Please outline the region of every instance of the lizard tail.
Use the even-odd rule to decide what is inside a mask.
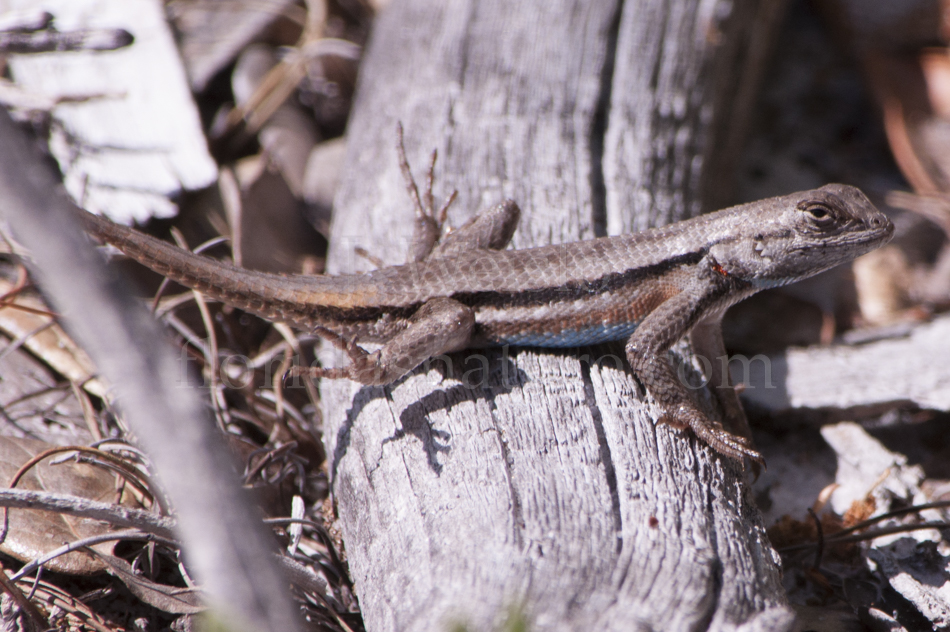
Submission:
[[[227,304],[255,314],[269,320],[285,322],[302,329],[310,329],[336,320],[334,312],[363,306],[368,296],[373,294],[372,288],[353,284],[351,279],[346,285],[349,291],[345,291],[333,276],[285,276],[240,268],[232,264],[198,255],[161,240],[87,212],[81,212],[81,218],[87,232],[97,239],[115,246],[136,261],[178,283]]]

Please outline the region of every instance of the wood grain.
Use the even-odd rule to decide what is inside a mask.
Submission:
[[[351,572],[370,631],[444,629],[460,623],[481,631],[497,627],[510,616],[525,616],[535,630],[620,629],[787,629],[792,622],[779,581],[777,562],[740,469],[681,431],[656,425],[656,410],[638,390],[619,348],[606,347],[567,353],[522,348],[453,355],[451,372],[438,361],[383,389],[328,381],[321,384],[330,473]],[[514,247],[567,242],[694,215],[704,206],[704,165],[717,159],[711,139],[729,137],[715,108],[749,106],[727,101],[722,85],[736,86],[746,25],[776,8],[768,1],[527,2],[403,0],[381,14],[365,56],[332,229],[330,267],[333,272],[368,269],[353,249],[359,245],[389,264],[405,261],[413,213],[399,174],[394,147],[396,120],[405,125],[409,160],[420,174],[431,148],[438,148],[437,195],[460,190],[449,219],[454,225],[509,196],[525,211]],[[337,365],[346,360],[328,352],[323,361]]]

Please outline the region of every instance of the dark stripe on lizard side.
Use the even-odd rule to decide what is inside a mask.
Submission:
[[[486,305],[496,308],[523,307],[561,302],[568,302],[637,285],[648,279],[658,278],[669,271],[685,265],[695,265],[706,256],[708,250],[702,249],[670,258],[654,265],[633,268],[620,272],[610,273],[593,280],[570,283],[564,285],[532,289],[516,292],[504,292],[490,291],[452,294],[452,298],[477,309],[480,306]]]
[[[635,330],[642,320],[662,303],[683,290],[679,278],[686,267],[672,269],[654,278],[618,286],[608,291],[535,305],[498,307],[484,306],[476,312],[476,326],[473,338],[483,345],[511,344],[520,346],[569,347],[625,339]]]
[[[481,307],[490,307],[500,309],[515,307],[526,307],[571,302],[640,285],[646,280],[662,277],[664,273],[688,265],[696,265],[707,253],[705,248],[668,259],[660,263],[608,274],[593,280],[512,292],[485,291],[452,293],[450,297],[477,310]],[[248,304],[246,291],[244,299],[236,294],[223,299],[239,307],[258,313],[262,313],[261,306],[269,305],[276,314],[261,314],[269,318],[281,319],[280,315],[299,324],[307,323],[311,326],[321,324],[332,327],[341,323],[369,323],[386,316],[396,319],[409,319],[422,303],[395,306],[389,305],[346,307],[281,302],[269,297],[260,297],[254,306]]]

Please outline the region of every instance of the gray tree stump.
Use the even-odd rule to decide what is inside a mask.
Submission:
[[[483,350],[453,355],[451,371],[438,361],[383,389],[324,381],[325,434],[334,499],[367,630],[494,629],[511,616],[525,617],[533,630],[787,629],[791,624],[777,565],[741,469],[683,432],[656,425],[657,410],[636,386],[619,346],[567,352],[535,349]],[[780,7],[768,0],[543,1],[533,2],[398,0],[379,17],[364,63],[332,232],[331,272],[366,270],[370,265],[353,254],[360,245],[389,264],[405,262],[413,212],[397,167],[395,121],[404,122],[408,157],[420,177],[432,148],[439,148],[436,193],[460,192],[449,219],[453,225],[510,196],[525,212],[513,246],[522,248],[631,230],[688,217],[727,194],[736,126],[748,118],[755,72]],[[323,360],[336,365],[347,360],[329,352]]]

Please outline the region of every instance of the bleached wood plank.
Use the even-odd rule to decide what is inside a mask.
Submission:
[[[761,357],[750,362],[747,377],[735,361],[731,367],[733,379],[748,384],[742,398],[755,405],[777,412],[793,409],[841,409],[881,407],[894,403],[912,404],[927,409],[950,410],[950,366],[946,360],[950,355],[950,316],[941,316],[930,322],[911,328],[906,336],[853,345],[839,344],[826,347],[793,348],[782,354]]]
[[[51,113],[50,148],[64,174],[65,185],[72,198],[88,209],[125,223],[173,215],[177,209],[171,198],[184,191],[201,189],[215,182],[218,168],[209,154],[199,118],[160,0],[0,0],[0,14],[25,8],[47,10],[55,16],[55,27],[61,31],[86,28],[123,28],[136,38],[132,46],[112,51],[61,52],[11,56],[9,61],[12,78],[24,89],[54,98],[89,96],[80,102],[60,102]]]

